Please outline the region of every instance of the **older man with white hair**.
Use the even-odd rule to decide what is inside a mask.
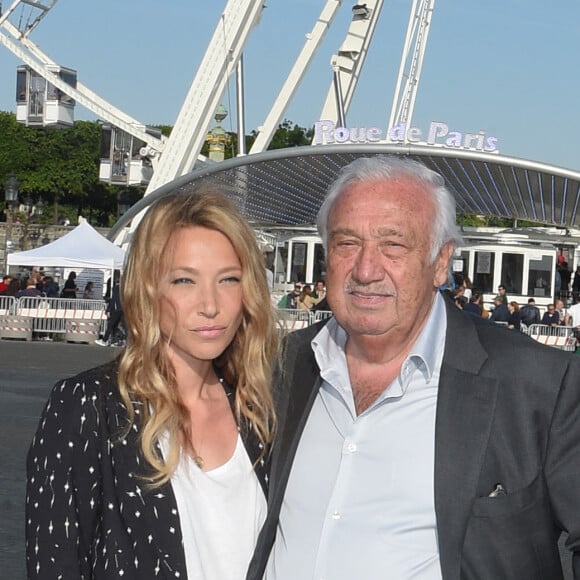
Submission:
[[[318,227],[327,251],[327,299],[335,317],[289,336],[277,385],[279,427],[271,462],[269,512],[247,577],[252,580],[358,579],[371,580],[558,580],[563,577],[557,543],[561,530],[568,532],[568,547],[572,550],[574,579],[580,576],[580,358],[536,343],[526,336],[460,311],[437,290],[446,280],[458,233],[453,199],[440,176],[418,162],[392,155],[358,159],[345,168],[331,187],[320,210]]]

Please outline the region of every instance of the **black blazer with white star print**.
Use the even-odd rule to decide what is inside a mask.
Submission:
[[[141,476],[151,468],[143,459],[139,449],[139,428],[136,423],[125,437],[121,437],[128,415],[117,388],[115,362],[86,372],[55,384],[45,408],[27,458],[26,534],[28,578],[45,580],[110,579],[136,580],[187,578],[182,536],[175,497],[170,482],[150,492]],[[255,463],[260,453],[260,447],[251,429],[242,428],[241,432],[250,460]],[[267,479],[264,461],[256,463],[256,473],[265,492]],[[227,396],[232,400],[233,390],[226,387]]]

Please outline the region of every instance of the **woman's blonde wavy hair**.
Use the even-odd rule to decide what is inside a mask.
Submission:
[[[121,284],[121,294],[128,335],[127,344],[119,363],[119,390],[128,411],[129,423],[127,431],[138,422],[141,431],[140,444],[144,457],[153,469],[153,474],[143,474],[154,488],[168,481],[176,468],[182,448],[193,454],[189,414],[179,398],[174,371],[167,355],[163,337],[160,332],[160,305],[159,280],[166,270],[168,240],[177,229],[198,226],[221,232],[229,239],[236,252],[242,267],[243,319],[231,344],[215,362],[227,383],[235,389],[234,412],[238,424],[245,419],[255,433],[262,448],[262,453],[266,453],[276,427],[271,390],[271,375],[278,344],[274,314],[266,281],[264,260],[252,229],[235,207],[225,196],[212,191],[195,190],[188,193],[174,193],[155,202],[146,213],[135,232],[129,249]],[[169,451],[164,461],[158,451],[158,442],[166,433],[168,437]]]

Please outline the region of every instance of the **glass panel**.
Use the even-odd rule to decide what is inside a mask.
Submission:
[[[469,258],[470,254],[469,251],[463,250],[458,254],[454,254],[452,258],[452,270],[453,274],[461,274],[464,280],[469,279]]]
[[[100,151],[100,155],[101,159],[110,159],[111,153],[111,132],[112,130],[110,126],[105,125],[101,127]]]
[[[530,259],[529,263],[528,284],[528,296],[552,296],[551,283],[554,266],[553,256],[545,255],[540,259]]]
[[[522,294],[523,281],[523,274],[524,254],[504,253],[502,257],[501,278],[500,283],[505,285],[507,295],[513,294],[520,295]]]
[[[60,78],[70,86],[76,89],[77,83],[77,77],[76,72],[64,70],[61,70],[59,73]],[[61,91],[59,91],[60,102],[64,104],[70,105],[74,105],[75,103],[74,99]]]
[[[275,282],[280,284],[285,283],[287,279],[288,259],[288,242],[286,242],[282,245],[279,245],[277,251],[277,257],[275,267]]]
[[[325,280],[326,276],[326,263],[324,249],[322,243],[315,243],[314,259],[313,272],[313,277],[312,282],[315,284],[317,280]]]
[[[131,135],[115,128],[114,133],[114,144],[112,164],[112,179],[116,181],[127,181],[127,176],[128,166],[131,149]]]
[[[16,97],[17,103],[25,103],[26,101],[27,71],[18,69],[17,72],[17,80]]]
[[[495,259],[495,253],[490,251],[480,251],[475,252],[474,265],[474,273],[473,288],[483,293],[489,293],[493,292],[493,275]]]
[[[291,282],[305,282],[306,266],[306,256],[307,244],[302,242],[294,242],[292,245],[292,255],[291,278]]]
[[[132,156],[131,154],[132,159],[141,159],[141,156],[139,152],[141,148],[145,146],[145,142],[139,139],[135,138],[133,138],[132,147]]]
[[[56,89],[58,88],[51,83],[49,81],[47,84],[47,100],[51,100],[54,101],[58,100],[60,92],[60,90]]]
[[[30,77],[29,96],[29,117],[41,117],[42,119],[44,108],[44,103],[46,86],[46,82],[44,78],[31,71]]]

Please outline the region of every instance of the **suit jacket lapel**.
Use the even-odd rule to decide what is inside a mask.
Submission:
[[[255,580],[262,579],[276,535],[279,514],[292,464],[299,440],[320,385],[319,371],[310,346],[310,342],[322,325],[316,325],[288,338],[281,376],[275,381],[277,393],[278,430],[272,454],[269,484],[268,514],[258,540],[256,548],[247,576],[247,580]]]
[[[286,373],[282,382],[282,391],[286,397],[281,406],[279,415],[280,419],[279,429],[272,459],[270,481],[271,500],[282,497],[298,443],[319,388],[321,380],[319,376],[319,371],[310,344],[310,340],[316,333],[308,333],[308,338],[300,341],[296,346],[290,345],[286,365]]]
[[[445,352],[440,376],[437,409],[435,444],[435,501],[441,566],[444,579],[459,579],[461,550],[468,517],[492,424],[497,395],[497,381],[491,378],[480,376],[479,371],[488,357],[480,342],[473,322],[453,306],[448,306],[448,320]]]

